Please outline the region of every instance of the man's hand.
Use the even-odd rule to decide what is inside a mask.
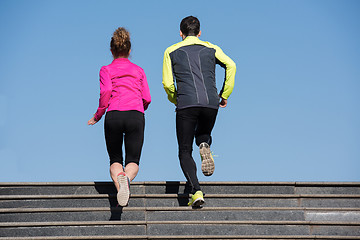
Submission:
[[[225,99],[221,98],[221,101],[219,105],[221,108],[225,108],[227,105],[227,99]]]

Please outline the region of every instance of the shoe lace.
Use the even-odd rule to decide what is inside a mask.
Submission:
[[[212,150],[211,153],[213,157],[214,158],[218,158],[219,156],[220,155],[216,155]]]

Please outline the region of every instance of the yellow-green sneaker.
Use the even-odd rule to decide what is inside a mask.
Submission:
[[[204,142],[199,145],[199,149],[202,162],[201,168],[204,175],[207,176],[211,176],[213,173],[215,169],[215,166],[213,157],[211,152],[210,147],[207,143]]]
[[[202,191],[198,191],[196,192],[192,195],[191,200],[188,204],[189,206],[196,207],[200,207],[205,203]]]

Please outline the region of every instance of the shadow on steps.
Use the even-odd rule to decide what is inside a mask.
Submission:
[[[108,196],[109,206],[111,210],[111,216],[109,221],[117,221],[121,220],[121,218],[123,211],[123,207],[119,206],[118,205],[116,197],[117,192],[115,187],[112,182],[95,182],[95,187],[96,191],[100,194],[107,194]],[[176,194],[178,195],[177,199],[179,206],[188,206],[188,201],[189,195],[191,191],[191,187],[190,184],[181,184],[180,181],[167,181],[165,185],[165,190],[164,194]],[[146,194],[146,188],[145,191]]]

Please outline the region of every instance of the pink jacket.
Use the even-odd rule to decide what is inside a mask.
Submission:
[[[105,112],[114,110],[123,111],[135,110],[144,113],[151,101],[151,98],[146,76],[142,68],[131,62],[126,58],[119,58],[114,60],[111,64],[102,67],[100,71],[100,93],[99,106],[95,115],[95,120],[99,121]]]

